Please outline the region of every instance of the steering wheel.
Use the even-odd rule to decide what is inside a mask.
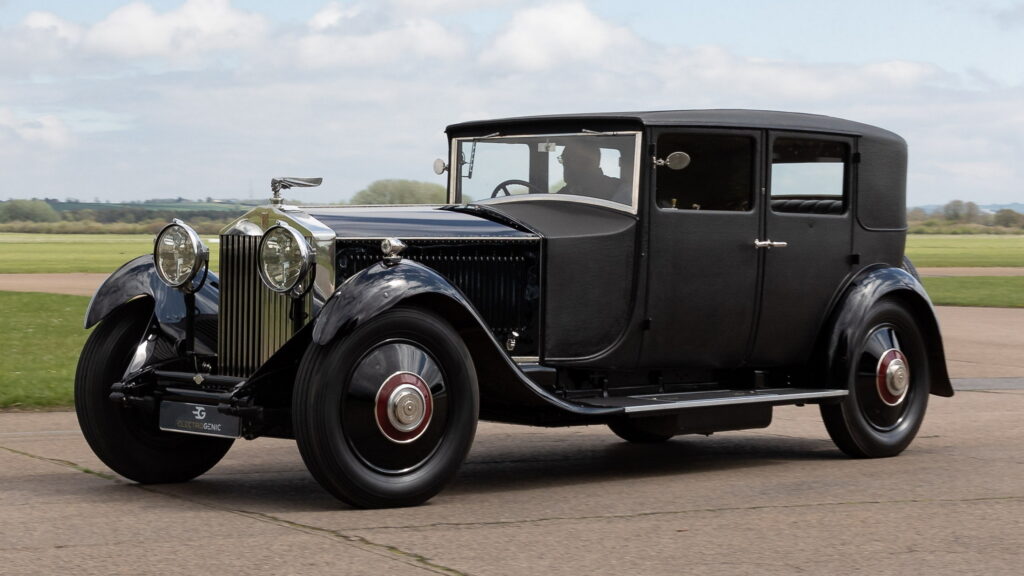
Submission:
[[[508,186],[516,185],[526,187],[531,194],[536,193],[545,193],[545,191],[537,186],[527,181],[518,179],[509,179],[498,184],[494,189],[490,197],[494,198],[498,196],[500,192],[504,192],[504,196],[511,196]]]

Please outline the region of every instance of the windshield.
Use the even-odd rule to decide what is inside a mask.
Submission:
[[[457,203],[474,202],[478,203],[499,202],[528,198],[562,199],[605,204],[616,208],[635,208],[636,170],[639,133],[621,133],[592,133],[457,139],[455,146],[456,169],[453,179],[453,201]]]

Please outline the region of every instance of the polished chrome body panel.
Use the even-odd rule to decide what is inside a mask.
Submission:
[[[221,230],[221,295],[218,340],[219,373],[223,375],[247,377],[266,361],[295,334],[296,326],[308,322],[313,315],[314,300],[325,301],[334,290],[334,232],[298,208],[287,206],[258,207]],[[261,281],[258,271],[259,245],[264,233],[282,221],[305,237],[315,253],[314,289],[301,298],[304,319],[299,322],[292,321],[293,299],[288,295],[274,292]]]

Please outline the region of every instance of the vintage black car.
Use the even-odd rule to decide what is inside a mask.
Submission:
[[[471,447],[478,419],[543,426],[605,425],[628,442],[659,442],[678,435],[767,427],[775,405],[816,404],[838,449],[854,457],[892,457],[908,447],[922,423],[929,395],[952,396],[935,310],[904,254],[907,144],[891,131],[830,117],[778,112],[711,110],[530,117],[449,125],[449,155],[434,168],[448,174],[448,204],[442,206],[296,207],[281,202],[281,189],[319,184],[318,179],[274,178],[271,204],[250,211],[220,232],[220,273],[208,270],[208,250],[190,226],[176,219],[156,237],[154,253],[132,260],[109,277],[90,302],[84,325],[95,326],[81,357],[76,378],[76,408],[90,447],[116,472],[141,483],[186,482],[216,465],[236,438],[293,437],[312,475],[328,492],[357,507],[416,505],[434,496],[451,480]]]

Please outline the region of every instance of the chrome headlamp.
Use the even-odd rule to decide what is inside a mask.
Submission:
[[[188,292],[195,291],[191,284],[194,278],[208,267],[209,253],[196,231],[180,220],[174,219],[171,223],[164,227],[156,237],[153,255],[157,274],[163,282],[170,286]]]
[[[259,249],[259,273],[264,284],[273,291],[281,293],[290,293],[295,297],[303,295],[311,285],[310,272],[315,260],[315,254],[306,239],[295,229],[281,221],[267,230],[261,241]]]

